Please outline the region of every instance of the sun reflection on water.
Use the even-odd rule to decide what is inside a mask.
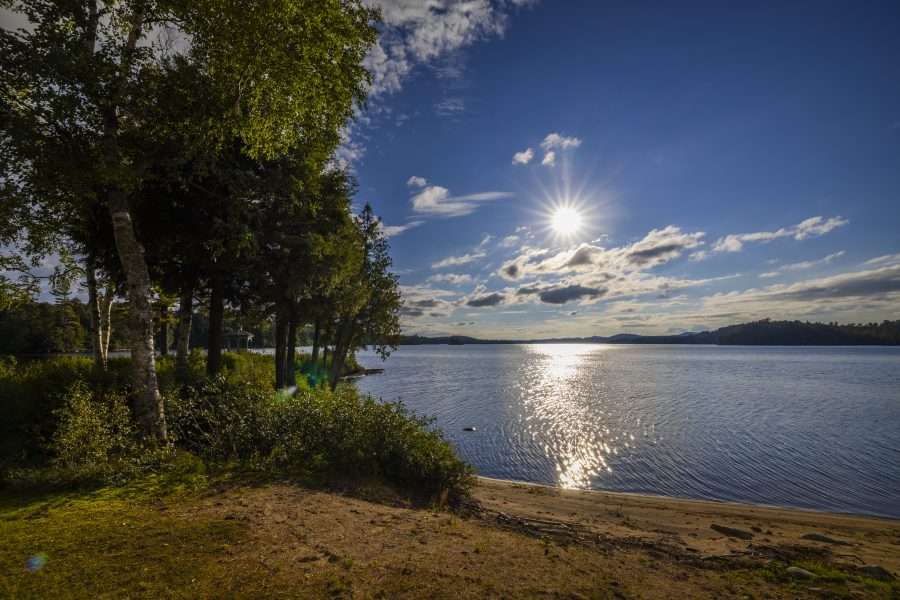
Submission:
[[[526,361],[528,370],[523,374],[522,394],[526,410],[526,426],[536,439],[540,439],[547,457],[555,463],[557,484],[565,488],[582,489],[592,487],[592,482],[612,471],[609,461],[612,456],[618,455],[620,445],[626,445],[631,433],[624,431],[611,432],[605,419],[606,413],[604,407],[610,400],[602,382],[597,386],[592,378],[580,376],[579,370],[588,367],[595,369],[604,362],[602,354],[617,351],[614,346],[571,344],[567,345],[529,345],[530,360]]]

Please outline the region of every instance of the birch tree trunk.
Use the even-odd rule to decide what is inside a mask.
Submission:
[[[144,438],[166,441],[167,433],[163,402],[159,393],[155,365],[151,297],[151,283],[144,251],[137,237],[126,191],[114,176],[108,188],[107,201],[118,255],[127,281],[133,378],[132,408]],[[131,65],[135,49],[143,33],[144,6],[139,3],[130,17],[128,35],[123,47],[120,74],[111,90],[109,103],[102,109],[103,127],[103,154],[105,168],[116,174],[125,163],[119,143],[119,127],[118,106]],[[94,53],[99,15],[96,1],[90,1],[89,6],[90,23],[85,41],[85,50]]]
[[[165,441],[167,434],[163,403],[158,388],[155,360],[151,297],[151,283],[143,248],[136,236],[126,196],[123,190],[114,187],[109,190],[109,208],[117,250],[126,278],[131,340],[131,353],[133,369],[133,411],[144,436]]]
[[[111,315],[115,291],[112,284],[107,284],[106,290],[100,302],[100,333],[102,361],[104,365],[108,365],[108,357],[112,326]]]
[[[104,352],[103,343],[102,311],[98,291],[95,260],[93,255],[89,254],[85,262],[86,279],[88,290],[88,304],[90,319],[90,334],[95,367],[104,371],[106,370],[106,357]]]

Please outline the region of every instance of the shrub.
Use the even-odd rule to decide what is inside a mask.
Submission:
[[[425,494],[460,493],[470,484],[471,468],[460,460],[450,445],[429,421],[412,415],[400,404],[382,404],[361,395],[351,386],[339,386],[337,390],[301,387],[294,396],[278,396],[262,392],[244,382],[231,383],[223,376],[198,388],[190,388],[166,396],[170,429],[178,445],[216,461],[243,460],[252,465],[308,475],[327,475],[333,473],[357,476],[375,476]]]
[[[271,428],[276,442],[272,458],[277,464],[289,468],[307,465],[358,475],[374,475],[428,494],[438,494],[443,492],[460,493],[470,484],[471,468],[458,457],[452,447],[434,427],[432,421],[414,416],[400,403],[379,403],[367,396],[362,396],[350,385],[341,385],[334,391],[321,388],[300,393],[288,401],[275,405]]]
[[[273,357],[246,353],[226,354],[222,374],[211,380],[205,379],[202,354],[192,355],[189,384],[176,386],[173,359],[159,360],[159,375],[173,444],[213,463],[241,462],[244,466],[297,474],[321,476],[343,475],[380,477],[415,492],[431,495],[462,492],[470,483],[471,471],[429,420],[412,415],[402,404],[382,404],[360,394],[350,385],[342,385],[334,392],[326,386],[310,387],[302,376],[293,395],[273,390],[274,366]],[[157,469],[170,458],[172,447],[148,448],[137,444],[127,401],[130,360],[114,359],[105,373],[96,372],[89,358],[55,358],[19,363],[9,359],[0,361],[0,434],[4,434],[0,464],[1,470],[44,465],[46,477],[55,481],[110,480],[127,478],[150,469]]]
[[[267,452],[266,440],[271,436],[266,435],[268,415],[272,402],[272,394],[260,389],[245,381],[230,382],[225,375],[221,375],[196,387],[187,387],[164,394],[165,406],[170,435],[176,444],[207,459],[221,461],[233,459],[247,459]]]
[[[274,357],[267,355],[247,352],[223,353],[222,374],[229,383],[235,385],[246,384],[255,386],[261,391],[268,393],[274,392],[275,372],[275,366]]]
[[[84,382],[77,382],[65,393],[63,406],[55,411],[58,423],[49,445],[53,465],[59,468],[101,473],[106,472],[116,460],[136,453],[135,432],[124,396],[118,393],[96,397]]]
[[[20,462],[32,462],[46,457],[46,444],[52,436],[56,426],[55,412],[63,406],[66,391],[78,382],[89,382],[94,389],[120,387],[118,370],[112,368],[108,374],[96,374],[92,360],[82,357],[54,357],[56,358],[20,361],[10,358],[3,360],[0,369],[0,462],[9,462],[14,459]]]

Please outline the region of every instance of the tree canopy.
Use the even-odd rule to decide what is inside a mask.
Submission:
[[[369,78],[362,61],[375,40],[378,14],[359,0],[42,0],[25,2],[5,0],[0,6],[26,15],[30,26],[16,31],[0,30],[0,182],[3,202],[0,215],[1,270],[28,271],[27,259],[55,255],[77,257],[77,273],[87,284],[89,336],[101,369],[109,346],[113,296],[127,306],[129,342],[134,367],[132,408],[146,436],[166,439],[166,422],[155,374],[154,352],[169,348],[169,322],[175,323],[177,360],[184,361],[189,348],[192,314],[202,309],[208,322],[208,369],[213,375],[220,367],[226,313],[242,315],[248,325],[274,321],[278,386],[291,385],[298,329],[315,328],[315,353],[330,350],[333,385],[349,352],[371,342],[386,356],[398,331],[399,287],[391,274],[387,245],[369,206],[355,219],[349,211],[356,185],[349,174],[334,167],[334,153],[348,119],[364,107]],[[0,311],[35,294],[35,281],[0,278]]]

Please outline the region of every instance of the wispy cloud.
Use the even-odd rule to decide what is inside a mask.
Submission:
[[[804,270],[812,268],[821,265],[829,264],[844,255],[846,251],[840,251],[824,257],[822,259],[786,264],[772,271],[766,272],[759,275],[760,278],[772,278],[780,276],[786,273]]]
[[[401,234],[411,229],[424,224],[424,221],[420,220],[413,220],[401,225],[386,225],[382,223],[381,226],[384,236],[390,238]]]
[[[444,274],[438,274],[430,276],[426,281],[437,283],[445,283],[458,286],[459,285],[471,284],[473,280],[472,276],[467,274],[446,273]]]
[[[551,167],[555,165],[556,155],[555,151],[547,151],[544,156],[541,163],[544,167],[545,166]]]
[[[440,116],[454,116],[465,111],[465,102],[463,98],[457,97],[451,97],[442,100],[434,105],[435,112]]]
[[[427,182],[426,178],[419,176],[414,176],[410,177],[407,181],[407,186],[413,188],[420,188],[426,186]]]
[[[889,264],[900,264],[900,254],[893,254],[891,255],[884,255],[867,260],[862,264],[869,266],[885,266]]]
[[[714,252],[738,252],[742,250],[745,243],[752,242],[759,242],[766,243],[776,239],[790,237],[799,241],[827,234],[835,229],[847,225],[849,221],[839,216],[833,217],[827,219],[821,216],[816,216],[805,220],[793,226],[779,229],[775,231],[769,231],[735,234],[730,234],[719,239],[712,248]]]
[[[708,310],[725,310],[740,311],[742,318],[755,318],[774,314],[784,318],[802,315],[821,318],[843,314],[856,316],[867,311],[871,314],[897,314],[900,300],[900,264],[885,267],[850,272],[788,284],[777,284],[758,289],[752,288],[747,290],[716,294],[705,298],[702,305]]]
[[[520,237],[517,235],[508,235],[499,242],[498,246],[502,248],[511,248],[515,246],[520,241]]]
[[[510,192],[496,191],[482,192],[459,196],[452,196],[447,188],[432,185],[426,187],[412,197],[411,202],[413,210],[418,213],[424,215],[444,217],[457,217],[470,214],[476,210],[481,203],[508,198],[514,195]]]
[[[467,264],[473,262],[486,256],[486,253],[482,252],[473,252],[458,256],[451,256],[436,262],[431,265],[433,269],[438,269],[453,266],[457,266]]]

